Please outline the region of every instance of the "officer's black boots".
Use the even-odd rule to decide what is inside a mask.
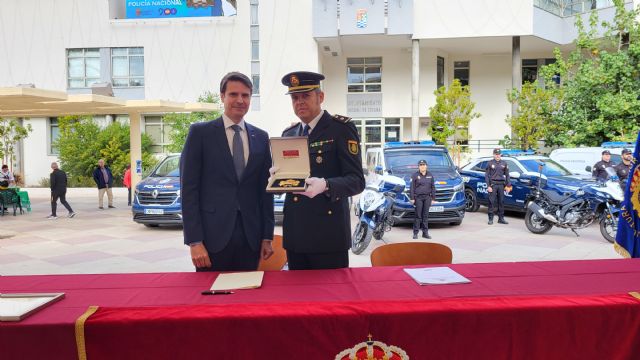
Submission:
[[[431,237],[427,232],[423,232],[422,237],[427,239],[431,239]]]
[[[500,218],[498,221],[499,224],[508,224],[508,223],[504,218]]]
[[[493,225],[493,216],[490,216],[488,220],[488,225]]]
[[[413,233],[413,239],[418,239],[418,233]]]

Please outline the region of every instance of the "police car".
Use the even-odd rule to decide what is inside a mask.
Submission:
[[[139,183],[137,185],[133,195],[132,206],[133,220],[148,227],[156,227],[161,224],[182,224],[179,169],[180,154],[171,154],[164,159],[152,170],[150,174]]]
[[[170,154],[157,165],[146,178],[145,178],[137,185],[133,195],[132,206],[133,220],[148,227],[156,227],[160,225],[182,225],[182,218],[180,188],[180,175],[179,170],[180,154]],[[285,194],[276,194],[274,197],[274,210],[276,222],[282,222]]]
[[[433,141],[411,141],[407,142],[387,142],[384,147],[368,149],[366,153],[366,165],[365,172],[367,183],[375,181],[376,176],[386,173],[405,179],[406,187],[404,193],[396,198],[392,213],[394,224],[413,222],[415,217],[415,208],[409,200],[409,194],[411,175],[418,171],[418,161],[426,160],[428,167],[428,171],[432,173],[435,179],[436,194],[429,211],[429,223],[448,223],[454,225],[460,225],[465,215],[465,201],[463,181],[445,147],[436,145]]]
[[[545,156],[534,155],[532,151],[510,150],[502,150],[502,159],[509,167],[510,182],[513,187],[512,191],[506,194],[504,200],[505,210],[521,212],[526,212],[526,206],[525,201],[530,191],[533,177],[540,177],[539,164],[545,164],[542,168],[542,177],[546,180],[544,188],[555,190],[562,193],[575,190],[586,183],[563,166]],[[475,159],[461,169],[460,173],[465,185],[466,211],[473,212],[477,211],[481,205],[488,206],[488,197],[487,184],[485,180],[485,171],[489,162],[494,157],[488,156]]]

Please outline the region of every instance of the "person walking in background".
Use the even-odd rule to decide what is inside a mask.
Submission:
[[[50,175],[51,203],[51,214],[46,218],[51,219],[57,219],[56,208],[57,210],[57,200],[60,199],[61,204],[67,209],[69,218],[73,218],[76,214],[66,200],[67,182],[67,176],[65,172],[59,169],[57,162],[51,162],[51,169],[53,170]]]
[[[103,200],[105,192],[106,192],[108,199],[108,208],[116,208],[113,205],[113,195],[112,191],[113,181],[113,176],[111,171],[109,167],[105,165],[103,158],[98,161],[98,167],[94,170],[93,174],[93,178],[98,188],[99,192],[99,209],[104,209],[103,204]]]
[[[127,188],[128,192],[128,201],[127,206],[131,206],[132,199],[131,194],[131,175],[130,164],[126,164],[126,169],[124,174],[123,183],[126,188]]]
[[[428,232],[428,219],[431,202],[435,195],[435,180],[432,174],[428,170],[427,162],[421,159],[418,163],[418,171],[411,176],[410,193],[410,201],[415,207],[415,218],[413,228],[413,239],[417,239],[419,231],[422,230],[422,238],[432,239]]]

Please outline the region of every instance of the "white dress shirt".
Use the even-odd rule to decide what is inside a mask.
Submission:
[[[225,133],[228,141],[228,145],[231,153],[233,156],[233,139],[236,132],[230,127],[235,124],[230,118],[223,114],[222,116],[225,129]],[[244,118],[236,125],[239,125],[241,129],[240,134],[241,139],[243,143],[245,165],[247,164],[249,155],[249,148],[248,135],[247,133]]]
[[[319,114],[308,124],[301,122],[302,126],[300,131],[300,135],[302,135],[303,130],[304,132],[304,127],[305,125],[309,125],[309,134],[311,134],[311,133],[318,123],[320,119],[324,114],[324,110],[321,110]]]

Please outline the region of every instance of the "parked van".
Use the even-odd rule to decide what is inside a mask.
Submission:
[[[566,148],[553,150],[549,156],[553,160],[563,166],[574,174],[587,176],[591,176],[591,170],[596,163],[602,159],[602,151],[609,150],[611,154],[611,163],[618,164],[622,161],[621,156],[622,150],[626,148],[632,150],[634,149],[634,144],[621,142],[604,142],[601,147],[590,147]]]
[[[392,214],[394,223],[409,223],[414,221],[415,209],[409,200],[409,194],[411,175],[418,171],[418,160],[426,160],[428,164],[428,169],[436,179],[436,192],[434,200],[430,208],[429,223],[448,223],[454,225],[458,225],[462,223],[465,213],[464,183],[445,147],[436,145],[433,141],[410,141],[408,142],[387,142],[384,147],[366,149],[366,155],[365,174],[368,182],[375,181],[375,177],[384,174],[390,174],[404,179],[406,184],[405,192],[396,198]]]

